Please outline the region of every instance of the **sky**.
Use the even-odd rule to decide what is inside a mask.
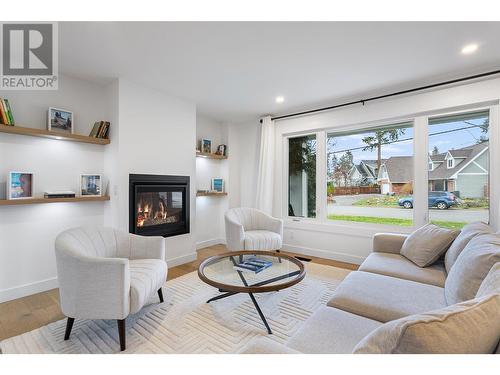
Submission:
[[[446,152],[450,149],[456,149],[475,144],[483,134],[480,128],[475,128],[463,130],[456,130],[458,129],[471,126],[469,123],[477,125],[482,124],[485,118],[484,116],[473,119],[467,120],[468,123],[459,121],[429,125],[429,153],[433,150],[434,146],[437,146],[440,153]],[[413,128],[406,128],[404,133],[399,139],[404,141],[388,144],[382,146],[382,158],[388,158],[392,156],[413,156]],[[344,150],[365,146],[361,139],[374,132],[369,132],[365,133],[334,137],[334,143],[333,147],[329,146],[328,152],[336,152],[337,159],[342,155]],[[360,149],[351,151],[356,164],[363,160],[377,160],[377,150],[371,152]],[[453,130],[444,134],[433,135],[431,134]]]

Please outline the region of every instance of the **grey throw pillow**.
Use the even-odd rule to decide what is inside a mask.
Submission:
[[[483,234],[472,239],[461,253],[457,259],[446,279],[445,284],[445,296],[448,304],[452,304],[474,298],[478,291],[481,284],[495,263],[500,262],[500,236],[493,234]]]
[[[441,228],[433,224],[428,224],[413,232],[407,239],[406,239],[399,253],[421,267],[426,267],[431,265],[443,255],[459,233],[458,231]]]
[[[450,246],[445,256],[445,267],[447,272],[449,273],[453,265],[460,254],[472,238],[480,234],[489,234],[494,232],[492,228],[489,225],[482,222],[474,222],[464,226],[460,233]]]
[[[500,294],[500,262],[497,262],[491,269],[481,284],[475,298],[484,296],[490,294]]]
[[[413,315],[386,323],[375,330],[360,341],[354,349],[353,353],[358,354],[476,354],[489,354],[494,353],[499,339],[500,325],[499,313],[500,309],[500,295],[496,294],[479,298],[426,313]]]

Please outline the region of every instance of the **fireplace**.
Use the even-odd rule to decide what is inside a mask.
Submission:
[[[129,174],[129,229],[130,233],[153,236],[158,235],[166,237],[189,233],[190,229],[189,217],[190,211],[189,206],[190,180],[189,176],[148,175],[142,174]]]

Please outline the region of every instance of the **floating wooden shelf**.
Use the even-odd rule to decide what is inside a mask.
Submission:
[[[46,203],[69,202],[80,202],[103,201],[107,201],[111,198],[108,196],[92,197],[78,196],[73,198],[36,198],[22,199],[4,200],[0,200],[0,206],[15,205],[41,204]]]
[[[221,160],[229,158],[227,156],[210,153],[205,153],[196,151],[196,157],[199,157],[213,159]]]
[[[21,135],[38,137],[69,141],[102,145],[106,145],[110,143],[110,139],[103,139],[80,135],[74,134],[58,133],[60,132],[49,131],[45,129],[31,128],[15,126],[0,125],[0,132],[5,133]]]
[[[229,194],[226,192],[198,192],[197,191],[196,196],[226,196]]]

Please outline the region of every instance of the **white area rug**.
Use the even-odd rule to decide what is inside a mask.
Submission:
[[[240,294],[226,298],[207,304],[206,300],[219,294],[216,289],[202,282],[194,272],[167,282],[162,290],[166,301],[159,305],[156,294],[149,305],[136,315],[127,318],[127,350],[121,353],[236,353],[255,337],[266,336],[280,343],[286,343],[313,312],[328,301],[333,291],[349,272],[343,269],[306,262],[307,277],[297,285],[279,292],[256,295],[257,300],[273,331],[273,335],[267,335],[265,328],[248,295]],[[116,320],[76,320],[69,341],[63,341],[66,320],[61,320],[35,330],[3,341],[0,345],[1,353],[120,353]]]

